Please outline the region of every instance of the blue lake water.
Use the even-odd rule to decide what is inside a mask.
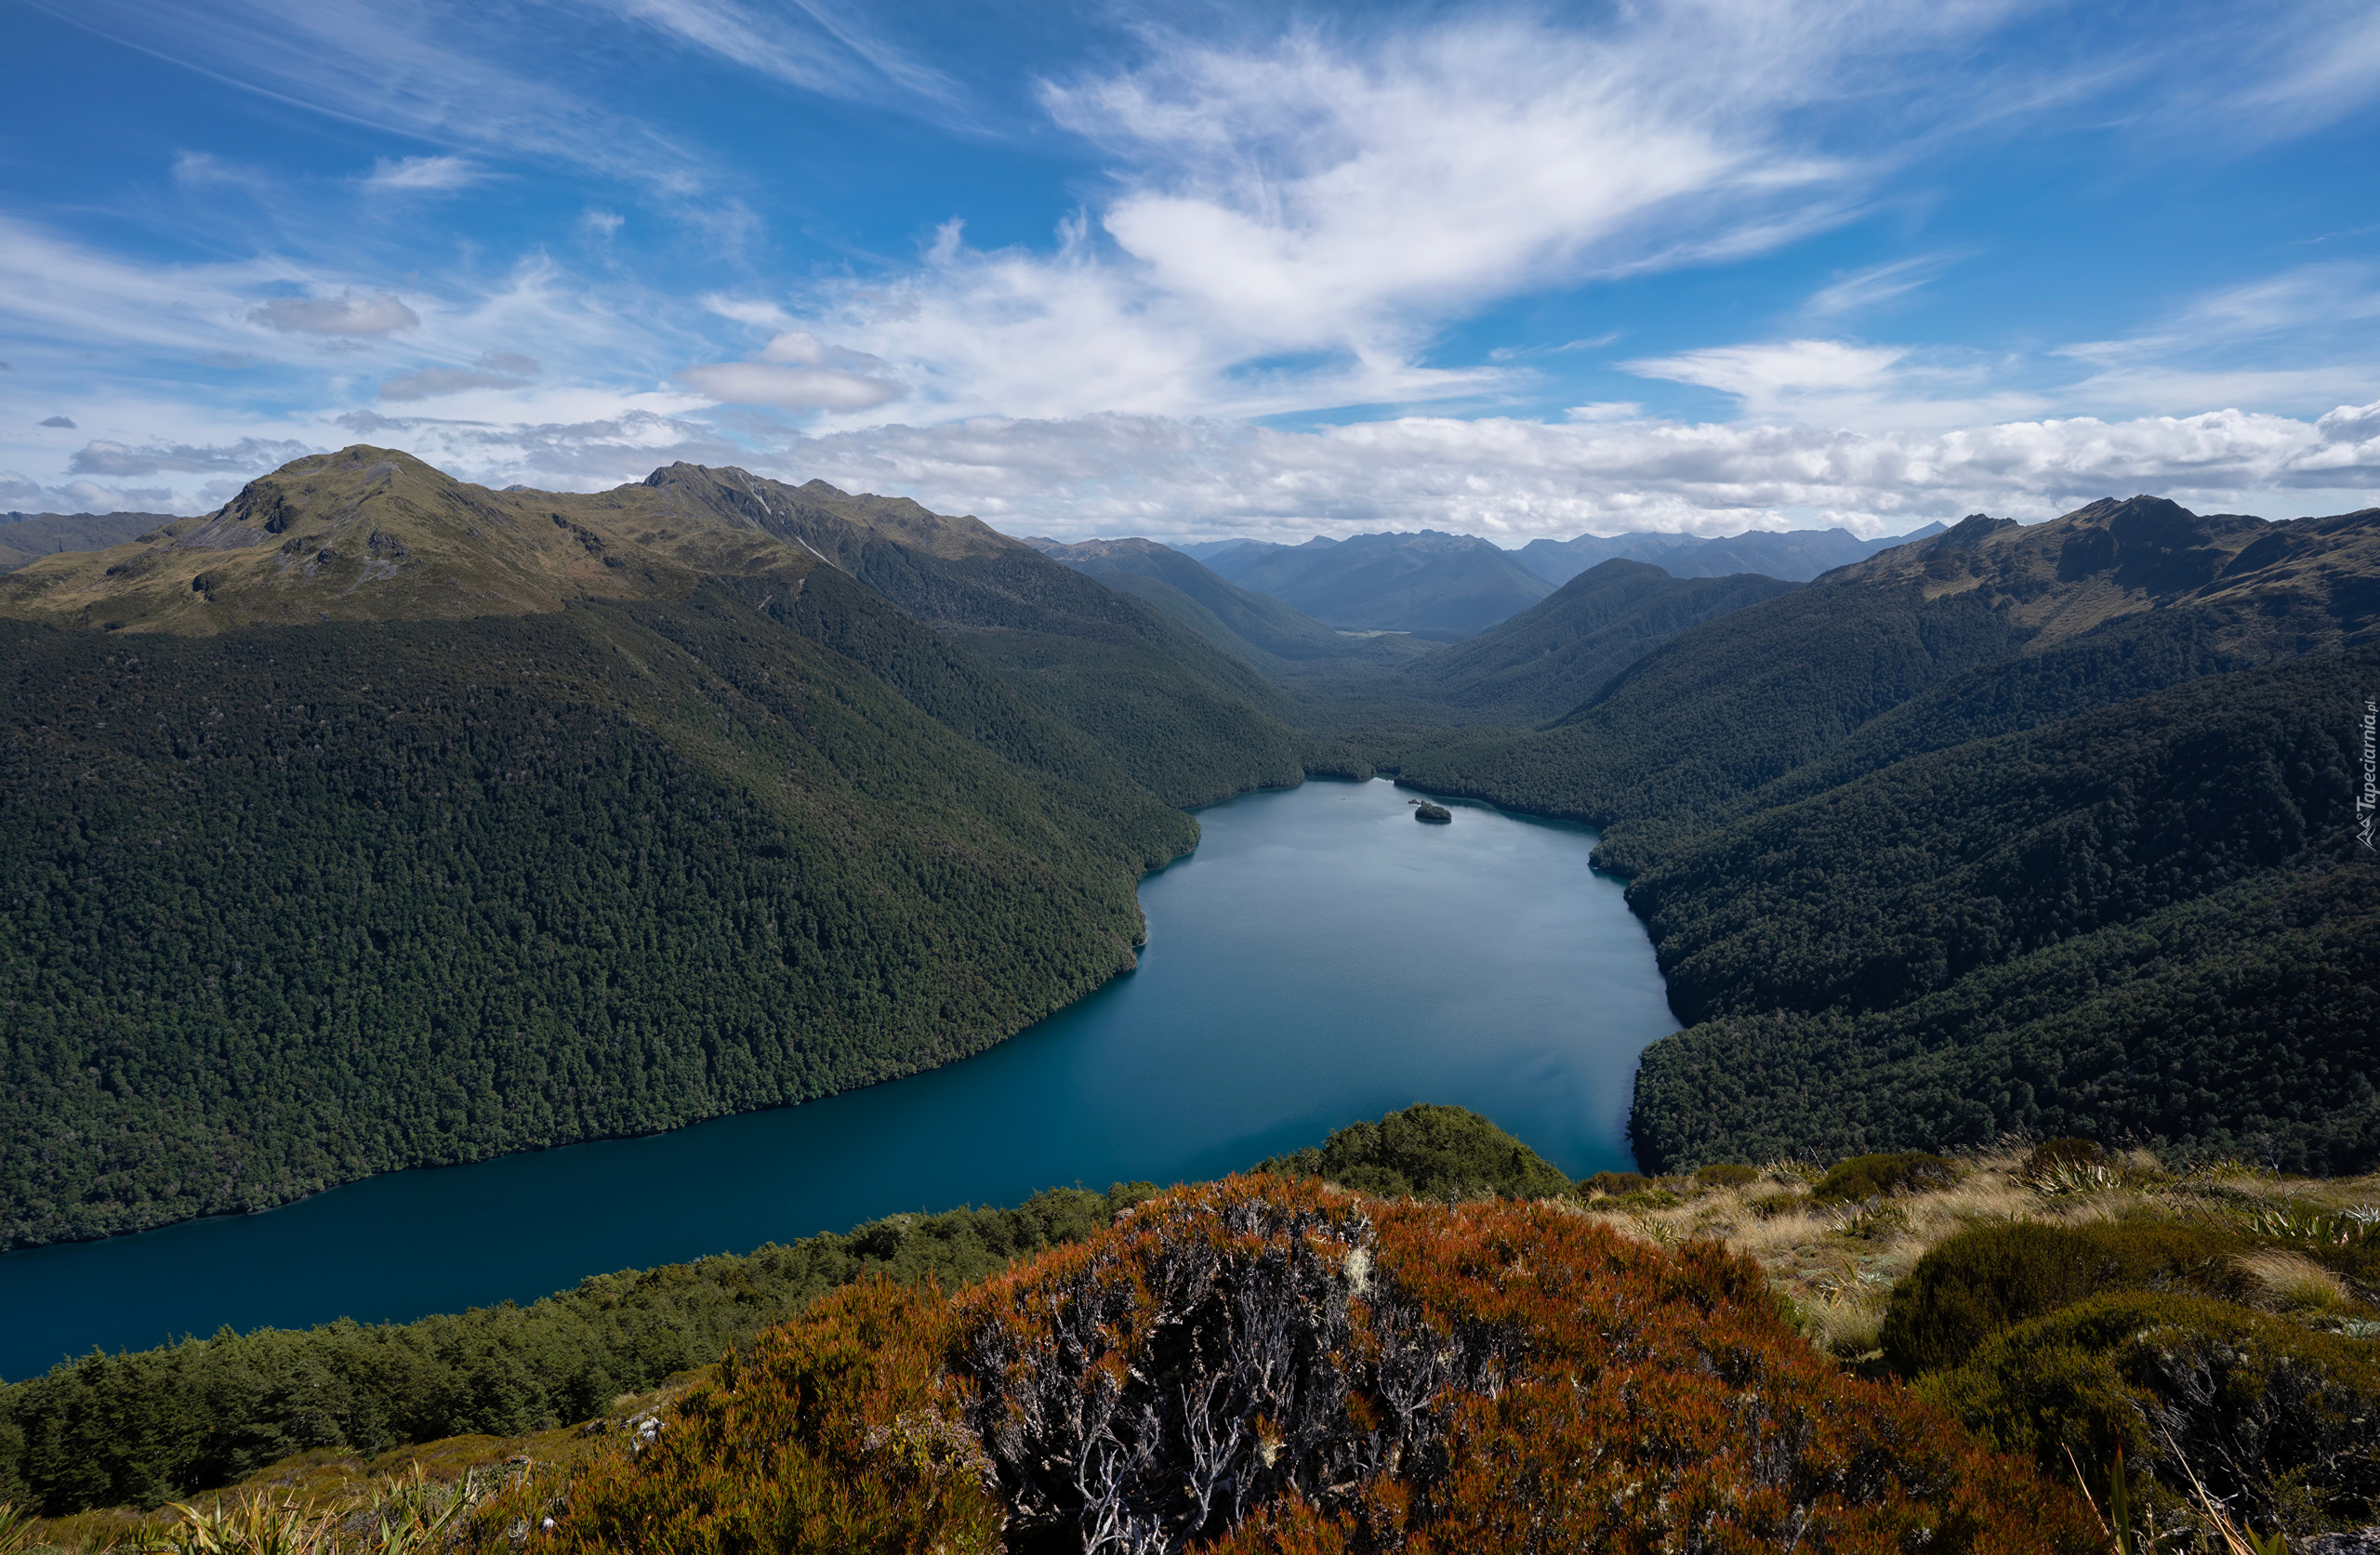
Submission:
[[[185,1333],[419,1315],[549,1294],[590,1273],[747,1249],[906,1210],[1019,1202],[1044,1186],[1210,1177],[1319,1140],[1332,1128],[1421,1100],[1463,1104],[1494,1118],[1573,1175],[1633,1165],[1623,1131],[1637,1053],[1674,1028],[1650,944],[1615,883],[1588,868],[1594,833],[1455,801],[1452,825],[1417,824],[1406,792],[1376,780],[1249,795],[1200,810],[1201,846],[1141,884],[1150,939],[1137,969],[984,1055],[920,1075],[794,1108],[729,1117],[671,1132],[374,1178],[270,1212],[0,1256],[0,1377],[20,1378],[90,1348],[142,1348]]]

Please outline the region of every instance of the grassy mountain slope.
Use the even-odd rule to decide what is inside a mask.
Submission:
[[[1399,681],[1418,693],[1484,721],[1528,724],[1560,717],[1577,707],[1646,653],[1699,624],[1791,591],[1792,586],[1750,573],[1713,579],[1682,579],[1646,563],[1615,559],[1580,573],[1536,605],[1478,634],[1406,666]]]
[[[0,524],[0,572],[11,571],[43,556],[66,551],[99,549],[123,544],[174,521],[174,515],[134,512],[116,512],[106,514],[7,514]]]
[[[8,649],[0,725],[0,1139],[26,1169],[7,1174],[0,1231],[14,1245],[91,1235],[273,1203],[375,1171],[626,1132],[806,1098],[943,1062],[998,1040],[1131,964],[1137,872],[1190,846],[1196,825],[1136,785],[1096,743],[835,568],[763,533],[666,511],[645,487],[561,517],[550,494],[484,494],[400,455],[364,450],[297,463],[210,520],[98,556],[47,558],[0,584]]]
[[[2277,524],[2237,515],[2198,516],[2163,498],[2101,501],[2045,523],[2027,527],[1975,516],[1937,538],[1892,549],[1828,575],[1824,583],[1918,587],[1929,600],[1962,596],[1983,600],[2015,622],[2036,629],[2044,647],[2122,616],[2191,602],[2228,611],[2229,642],[2268,652],[2303,652],[2343,641],[2343,623],[2369,623],[2380,606],[2380,509]]]
[[[1272,596],[1329,625],[1354,629],[1401,630],[1455,641],[1516,613],[1552,592],[1553,586],[1493,544],[1474,536],[1424,532],[1356,536],[1343,541],[1316,540],[1301,547],[1249,546],[1214,554],[1210,568],[1243,587]]]

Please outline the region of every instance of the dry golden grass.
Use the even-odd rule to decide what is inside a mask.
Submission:
[[[1746,1185],[1702,1189],[1683,1179],[1662,1179],[1646,1193],[1591,1200],[1588,1208],[1614,1216],[1626,1233],[1668,1245],[1694,1237],[1712,1237],[1759,1261],[1777,1288],[1794,1302],[1813,1345],[1848,1360],[1871,1352],[1894,1286],[1932,1246],[1967,1227],[2027,1220],[2072,1225],[2119,1221],[2175,1221],[2244,1227],[2258,1216],[2291,1210],[2327,1214],[2380,1202],[2380,1176],[2314,1180],[2292,1179],[2230,1164],[2175,1175],[2141,1149],[2111,1156],[2102,1168],[2030,1183],[2023,1175],[2028,1151],[2010,1145],[1964,1158],[1962,1179],[1950,1186],[1864,1205],[1816,1205],[1808,1197],[1818,1171],[1802,1163],[1769,1163]],[[2338,1276],[2297,1254],[2272,1251],[2242,1260],[2276,1310],[2323,1311],[2350,1306],[2355,1295]]]

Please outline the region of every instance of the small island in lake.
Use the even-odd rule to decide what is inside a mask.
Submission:
[[[1417,822],[1435,824],[1450,824],[1452,816],[1449,809],[1432,803],[1421,802],[1416,805],[1414,812]]]

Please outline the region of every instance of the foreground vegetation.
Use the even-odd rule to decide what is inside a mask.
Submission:
[[[602,1354],[625,1390],[574,1419],[566,1389],[457,1439],[415,1446],[349,1442],[290,1454],[187,1511],[84,1511],[33,1523],[29,1535],[66,1548],[165,1543],[231,1551],[411,1549],[420,1538],[509,1551],[532,1532],[557,1548],[1031,1548],[1106,1528],[1118,1548],[1297,1550],[1726,1547],[1997,1548],[2105,1548],[2109,1519],[2133,1551],[2269,1548],[2380,1521],[2380,1179],[2293,1179],[2231,1162],[2183,1172],[2073,1140],[1948,1158],[1917,1153],[1565,1181],[1523,1144],[1458,1108],[1411,1108],[1266,1166],[1266,1174],[1155,1196],[1145,1188],[1043,1195],[1023,1209],[905,1219],[740,1258],[595,1280],[549,1301],[396,1328],[226,1338],[68,1367],[0,1395],[7,1417],[30,1434],[114,1420],[126,1439],[157,1434],[136,1401],[174,1393],[167,1375],[299,1378],[298,1356],[441,1355],[449,1397],[496,1376],[569,1377],[573,1353]],[[177,1396],[232,1425],[270,1400],[249,1393]]]

